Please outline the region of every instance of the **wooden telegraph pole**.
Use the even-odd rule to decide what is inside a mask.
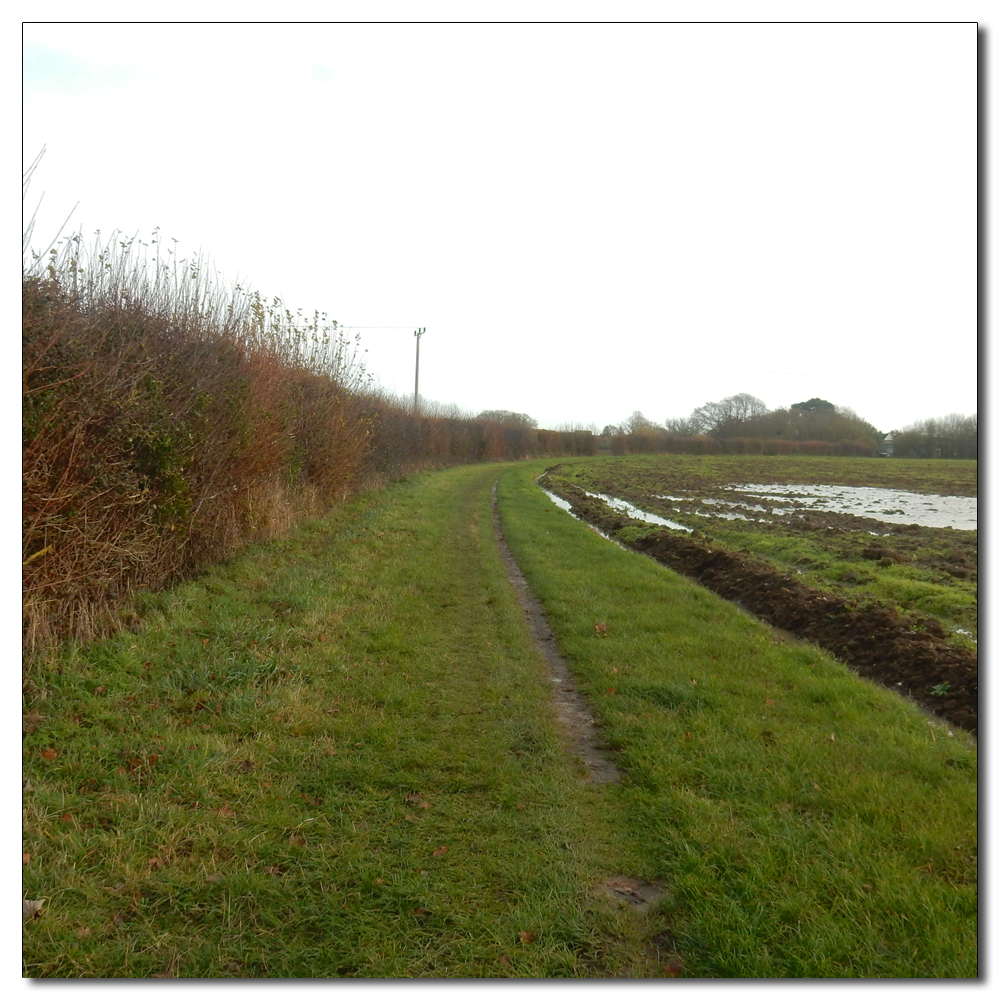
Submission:
[[[420,339],[427,329],[422,327],[414,331],[414,335],[416,339],[416,357],[415,376],[414,399],[413,410],[416,415],[419,411],[419,355]]]

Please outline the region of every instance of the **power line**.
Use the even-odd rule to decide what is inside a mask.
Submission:
[[[869,380],[844,377],[799,373],[776,370],[752,368],[740,366],[722,365],[718,364],[671,359],[671,364],[684,364],[696,366],[715,368],[721,368],[733,370],[750,371],[761,373],[778,374],[793,376],[803,378],[859,382],[880,385],[885,383],[880,380]]]

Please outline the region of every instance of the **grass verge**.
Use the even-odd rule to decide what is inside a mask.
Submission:
[[[966,733],[945,728],[894,694],[860,678],[815,646],[789,646],[742,611],[652,561],[621,550],[560,510],[532,485],[530,473],[505,473],[499,489],[505,534],[587,696],[591,697],[628,780],[609,794],[635,865],[670,888],[676,909],[671,934],[689,975],[715,977],[967,977],[976,975],[976,747]]]

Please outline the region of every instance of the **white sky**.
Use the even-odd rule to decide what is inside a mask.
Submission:
[[[924,417],[977,410],[976,24],[972,23],[268,23],[28,23],[24,29],[24,161],[47,149],[28,194],[29,211],[43,194],[36,242],[48,240],[78,201],[71,229],[149,235],[156,226],[185,253],[205,252],[231,284],[238,278],[295,308],[320,309],[362,337],[368,370],[390,391],[413,393],[414,329],[421,325],[421,395],[473,411],[492,407],[527,412],[544,426],[617,424],[637,408],[657,423],[733,393],[748,391],[774,408],[817,395],[853,409],[885,432]]]

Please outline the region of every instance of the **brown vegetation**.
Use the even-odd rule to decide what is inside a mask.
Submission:
[[[23,273],[23,620],[28,651],[65,637],[84,639],[121,624],[137,588],[157,589],[191,575],[248,542],[282,533],[298,518],[315,515],[354,492],[424,468],[463,463],[594,452],[593,435],[536,430],[529,421],[509,422],[500,415],[414,415],[406,405],[373,391],[351,344],[325,315],[304,316],[239,288],[221,294],[200,260],[177,260],[162,254],[155,235],[151,247],[115,238],[89,251],[74,237]]]

